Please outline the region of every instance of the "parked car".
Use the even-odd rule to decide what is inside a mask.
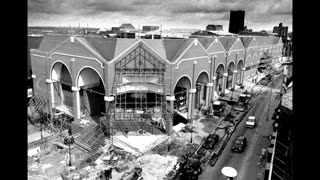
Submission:
[[[220,117],[223,115],[225,107],[225,103],[224,103],[220,101],[214,101],[213,106],[212,105],[213,109],[214,115]]]
[[[256,117],[252,116],[249,116],[246,122],[245,126],[249,128],[254,128],[256,125]]]
[[[209,135],[206,139],[203,145],[203,148],[208,149],[213,149],[218,142],[219,140],[219,136],[216,134],[209,134]]]
[[[238,152],[243,152],[247,144],[247,140],[246,137],[242,136],[237,136],[235,141],[234,141],[233,145],[231,149],[233,150],[231,151]]]
[[[248,107],[250,98],[251,98],[251,95],[247,94],[241,94],[239,98],[237,103],[235,104],[233,109],[237,111],[241,111],[241,112],[245,111]]]

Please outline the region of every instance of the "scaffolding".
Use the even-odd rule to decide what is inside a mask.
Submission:
[[[110,118],[111,135],[118,131],[123,132],[127,130],[132,131],[141,131],[148,132],[152,134],[157,130],[165,131],[166,127],[166,120],[170,112],[167,107],[165,92],[165,79],[164,75],[165,69],[165,64],[157,59],[151,54],[149,53],[141,45],[115,64],[115,77],[111,92],[115,98],[114,102],[111,102],[107,114],[107,118]]]

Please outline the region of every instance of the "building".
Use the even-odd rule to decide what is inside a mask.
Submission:
[[[265,52],[269,52],[275,60],[280,58],[283,44],[280,37],[219,37],[176,39],[140,39],[91,37],[60,35],[45,35],[42,40],[39,48],[30,50],[32,74],[35,95],[47,98],[49,102],[47,109],[70,114],[74,119],[72,127],[76,126],[81,119],[92,120],[106,128],[108,136],[115,131],[120,132],[127,128],[133,131],[142,129],[153,134],[164,132],[170,134],[172,130],[172,126],[176,124],[172,115],[175,111],[186,117],[186,122],[193,122],[194,110],[199,104],[201,100],[205,101],[205,107],[209,106],[212,101],[216,100],[216,95],[224,95],[227,89],[234,88],[236,84],[242,85],[244,79],[254,74],[257,65]],[[158,128],[150,125],[149,121],[153,122]],[[72,129],[73,133],[77,133],[76,127]]]
[[[229,29],[229,32],[232,33],[237,34],[242,31],[244,30],[245,11],[240,10],[238,11],[230,11]]]
[[[27,68],[27,95],[29,99],[33,94],[33,88],[32,90],[33,84],[32,75],[31,60],[30,49],[38,49],[43,38],[43,35],[28,35],[28,51]]]
[[[289,86],[286,93],[281,97],[281,102],[275,111],[273,116],[274,124],[274,132],[272,137],[271,146],[268,148],[269,154],[268,162],[265,169],[265,175],[267,180],[276,179],[274,180],[281,179],[293,179],[293,151],[295,132],[292,125],[293,119],[294,114],[292,106],[292,86]]]
[[[191,36],[189,36],[190,38],[201,37],[207,37],[222,36],[235,36],[236,34],[231,33],[223,31],[218,30],[220,31],[205,30],[200,30],[198,31],[197,31],[191,34]]]
[[[209,24],[208,26],[207,24],[206,30],[219,31],[223,31],[223,25],[217,25]]]
[[[125,23],[120,26],[119,27],[120,29],[126,31],[135,30],[135,27],[130,23]]]
[[[155,31],[159,30],[159,26],[143,26],[142,29],[143,32]]]
[[[273,29],[273,33],[277,33],[278,35],[279,36],[283,38],[283,39],[286,38],[287,38],[288,34],[288,26],[283,26],[282,23],[279,23],[279,24],[278,28],[276,25]]]

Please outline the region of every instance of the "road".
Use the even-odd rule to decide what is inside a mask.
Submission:
[[[226,179],[222,173],[221,174],[221,169],[226,166],[230,166],[236,169],[238,174],[233,180],[256,180],[258,172],[263,172],[263,169],[258,166],[257,164],[259,160],[259,154],[261,154],[261,148],[266,148],[267,149],[270,143],[269,139],[266,137],[272,134],[272,123],[274,122],[271,118],[275,108],[279,105],[280,99],[278,94],[281,83],[283,79],[283,75],[281,74],[274,78],[273,82],[268,84],[263,90],[256,98],[252,100],[253,106],[246,116],[244,118],[237,127],[235,131],[227,144],[224,149],[214,167],[209,166],[204,169],[203,173],[199,176],[199,180],[222,180]],[[248,144],[244,152],[236,153],[231,151],[231,147],[235,139],[238,135],[242,135],[247,137]],[[257,126],[253,129],[245,128],[245,122],[248,116],[255,116],[257,119]],[[269,114],[268,115],[268,121],[266,120],[268,111],[269,99],[271,95]]]

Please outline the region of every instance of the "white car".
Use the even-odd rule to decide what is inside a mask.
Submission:
[[[246,125],[245,126],[249,128],[254,128],[256,125],[256,117],[252,116],[249,116],[247,122],[246,120]]]

